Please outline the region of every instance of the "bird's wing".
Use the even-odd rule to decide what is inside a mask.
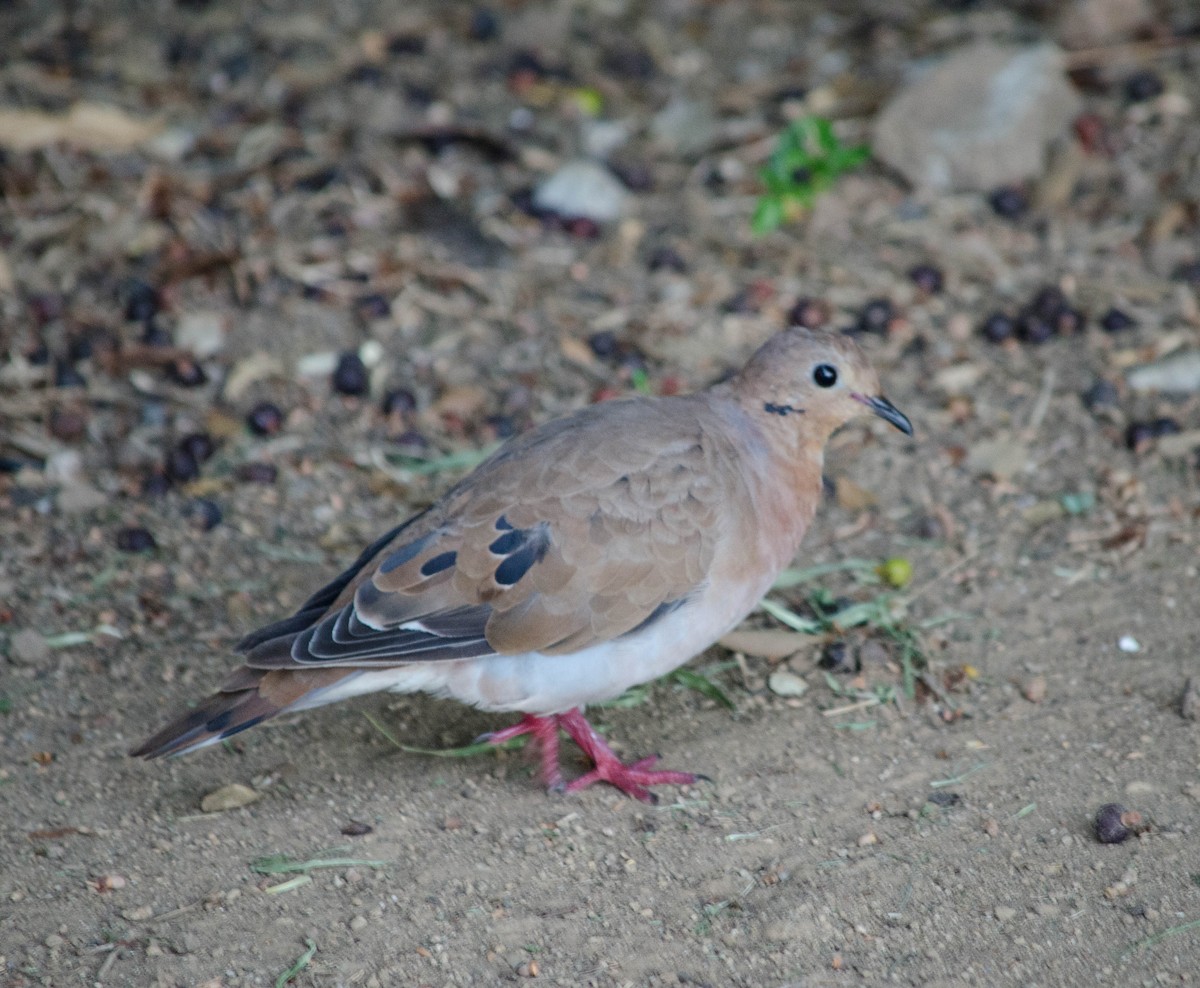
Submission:
[[[656,401],[642,399],[588,408],[508,444],[427,511],[371,545],[351,568],[305,603],[294,616],[247,637],[240,645],[254,669],[362,667],[529,652],[568,653],[638,630],[674,609],[703,588],[730,505],[740,494],[728,466],[739,455],[728,432],[708,407],[685,399]]]

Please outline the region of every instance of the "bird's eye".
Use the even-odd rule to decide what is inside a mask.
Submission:
[[[828,388],[834,386],[838,380],[838,376],[836,368],[829,364],[823,363],[816,366],[813,371],[813,380],[820,388]]]

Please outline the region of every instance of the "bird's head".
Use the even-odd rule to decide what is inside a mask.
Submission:
[[[913,435],[912,423],[881,392],[878,376],[859,346],[847,336],[793,328],[773,336],[757,351],[735,380],[734,386],[743,404],[749,407],[760,421],[777,419],[781,427],[792,428],[806,437],[822,442],[837,428],[865,412],[874,413],[907,435]]]

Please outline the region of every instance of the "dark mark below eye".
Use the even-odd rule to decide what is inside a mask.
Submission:
[[[762,406],[767,413],[782,416],[786,416],[793,413],[802,414],[806,410],[789,405],[782,405],[770,402],[767,402]]]

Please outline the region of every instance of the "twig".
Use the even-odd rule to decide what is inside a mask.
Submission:
[[[880,705],[881,701],[876,697],[869,697],[847,705],[822,711],[822,715],[826,717],[836,716],[858,710],[867,709],[876,705]]]

